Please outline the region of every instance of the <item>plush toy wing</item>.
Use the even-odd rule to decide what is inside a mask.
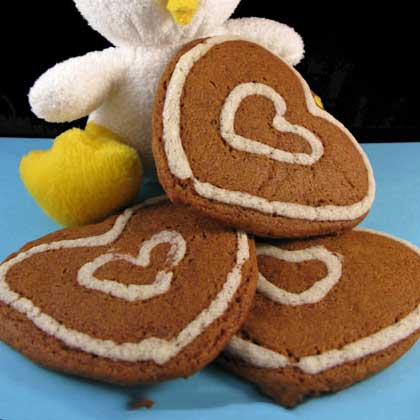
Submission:
[[[292,28],[284,24],[267,19],[261,18],[243,18],[239,19],[230,19],[225,25],[225,30],[227,34],[236,35],[257,43],[263,46],[278,55],[290,65],[296,65],[304,58],[304,43],[300,35]]]
[[[74,58],[56,65],[39,78],[28,95],[32,110],[38,117],[50,122],[69,122],[86,116],[105,102],[126,70],[131,60],[131,54],[126,50],[114,48],[110,48],[100,52],[93,52],[81,57]]]

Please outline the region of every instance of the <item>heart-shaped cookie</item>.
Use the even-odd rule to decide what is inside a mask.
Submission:
[[[163,76],[157,93],[154,114],[153,148],[160,181],[172,200],[188,204],[204,213],[229,224],[259,235],[279,237],[303,237],[342,231],[357,225],[369,212],[375,197],[375,184],[372,169],[365,154],[349,131],[329,114],[317,106],[311,90],[303,79],[295,70],[265,48],[244,40],[218,37],[191,43],[182,49],[170,64]]]
[[[342,389],[390,365],[414,344],[420,334],[420,250],[415,246],[385,234],[366,230],[357,230],[338,236],[311,240],[257,245],[260,277],[255,305],[239,334],[231,342],[221,360],[223,364],[233,371],[255,383],[267,394],[283,405],[292,406],[299,402],[306,396],[313,396]]]
[[[132,384],[190,375],[215,358],[239,328],[250,309],[256,288],[257,278],[255,247],[245,234],[224,228],[216,222],[201,217],[188,208],[173,207],[166,199],[162,202],[153,202],[131,209],[98,225],[62,230],[29,244],[0,265],[0,338],[35,361],[52,368],[110,382]]]

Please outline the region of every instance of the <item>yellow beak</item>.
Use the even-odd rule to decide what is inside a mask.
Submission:
[[[174,20],[178,25],[185,26],[190,23],[197,12],[199,7],[199,0],[167,0],[167,9],[171,14]]]

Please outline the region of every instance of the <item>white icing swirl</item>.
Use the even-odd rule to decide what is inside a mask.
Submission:
[[[322,246],[314,247],[296,251],[284,250],[272,245],[261,244],[257,248],[257,256],[268,256],[292,263],[299,263],[307,261],[315,260],[323,262],[327,269],[327,275],[323,279],[318,281],[310,288],[300,293],[292,293],[278,287],[266,279],[263,274],[259,273],[258,292],[262,294],[269,299],[280,304],[295,306],[309,304],[314,304],[320,302],[340,280],[342,273],[342,264],[339,256],[332,253]]]
[[[271,201],[261,197],[239,191],[232,191],[198,180],[194,175],[182,144],[180,129],[181,117],[181,100],[187,79],[195,64],[214,47],[225,42],[239,40],[235,37],[215,37],[210,38],[187,51],[179,60],[169,82],[164,105],[163,116],[163,137],[164,147],[169,169],[173,176],[181,180],[190,179],[197,194],[204,198],[226,204],[254,210],[270,215],[313,221],[347,221],[356,219],[366,214],[372,206],[375,195],[375,183],[372,169],[369,160],[356,140],[346,128],[329,114],[317,106],[311,91],[304,79],[291,66],[291,70],[298,78],[304,91],[308,112],[314,116],[322,118],[339,128],[350,140],[363,159],[368,174],[368,190],[366,196],[359,202],[345,206],[328,205],[316,207],[305,205],[276,201]],[[290,163],[310,165],[319,160],[323,153],[323,146],[316,135],[303,127],[292,125],[280,117],[282,109],[280,96],[268,87],[263,89],[261,84],[246,84],[240,86],[230,94],[221,116],[222,138],[236,148],[252,153],[267,155],[272,159],[286,161]],[[275,124],[280,131],[297,133],[309,142],[312,148],[312,155],[300,154],[291,154],[248,139],[238,138],[232,128],[232,121],[235,117],[233,112],[237,110],[236,105],[247,96],[258,94],[258,91],[273,101],[279,114],[275,120]]]
[[[237,250],[235,264],[229,273],[223,286],[211,304],[194,318],[177,336],[170,340],[166,340],[153,337],[134,343],[117,343],[111,340],[104,340],[96,338],[82,332],[67,327],[49,315],[45,313],[30,300],[11,289],[7,281],[7,274],[11,268],[33,256],[50,251],[83,247],[97,247],[110,245],[120,237],[134,213],[138,208],[158,202],[156,200],[151,200],[143,205],[127,210],[117,218],[112,228],[106,233],[90,237],[71,240],[65,240],[36,246],[18,254],[0,266],[0,301],[23,314],[45,333],[56,338],[68,346],[101,357],[128,362],[135,362],[152,361],[160,365],[165,364],[196,339],[211,324],[225,313],[241,284],[243,266],[250,257],[248,238],[244,232],[237,232]],[[176,262],[182,255],[182,247],[169,257]],[[148,248],[154,245],[149,242]],[[145,264],[146,259],[140,261]]]
[[[109,263],[122,260],[139,267],[146,267],[150,265],[150,257],[153,249],[162,244],[167,243],[171,245],[167,260],[167,264],[172,268],[176,267],[184,258],[186,251],[186,243],[182,235],[177,232],[167,231],[163,231],[153,236],[150,240],[143,243],[140,249],[138,256],[134,258],[130,255],[124,255],[111,253],[102,255],[92,261],[87,263],[80,268],[77,278],[79,284],[87,288],[97,290],[131,302],[151,299],[167,292],[170,288],[173,276],[173,272],[164,270],[158,272],[153,283],[146,285],[140,285],[132,284],[128,285],[115,281],[104,279],[99,279],[95,277],[95,272],[100,268]]]
[[[303,357],[296,363],[292,362],[284,355],[243,339],[238,336],[234,337],[224,351],[238,358],[255,367],[266,369],[279,369],[291,366],[298,368],[306,373],[314,375],[331,368],[341,365],[345,363],[352,362],[375,353],[380,352],[401,341],[407,338],[420,329],[420,304],[415,309],[415,310],[394,324],[386,327],[366,337],[362,338],[339,349],[333,349],[320,354]],[[420,249],[408,242],[383,233],[367,229],[358,229],[356,230],[382,236],[400,243],[412,250],[420,257]]]
[[[232,148],[249,153],[263,155],[271,159],[281,162],[300,165],[312,165],[318,161],[322,156],[324,152],[323,144],[317,136],[303,126],[292,124],[283,117],[287,109],[286,103],[282,96],[269,86],[259,83],[243,83],[234,88],[226,100],[221,113],[221,134],[223,138]],[[305,140],[311,146],[312,154],[300,153],[291,153],[270,146],[263,143],[246,138],[236,134],[235,125],[235,116],[243,101],[248,97],[255,95],[262,96],[272,101],[276,110],[276,115],[273,121],[273,127],[280,132],[297,134]]]

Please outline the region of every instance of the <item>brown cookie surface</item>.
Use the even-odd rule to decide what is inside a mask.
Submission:
[[[225,228],[218,223],[196,214],[188,208],[175,207],[166,200],[130,209],[97,225],[62,230],[30,243],[0,265],[0,339],[7,343],[34,361],[53,369],[104,381],[127,385],[189,376],[214,359],[239,328],[250,309],[255,292],[257,277],[255,245],[244,233]]]
[[[237,374],[257,384],[262,391],[281,404],[290,407],[300,402],[306,397],[339,390],[389,366],[414,344],[420,333],[420,252],[416,247],[383,234],[359,229],[336,237],[271,244],[257,244],[259,271],[259,282],[254,307],[238,335],[234,337],[220,360],[223,365]]]
[[[153,130],[153,147],[159,178],[171,200],[188,204],[202,212],[224,222],[262,236],[285,237],[303,237],[342,231],[355,226],[366,216],[373,202],[375,191],[374,179],[369,162],[355,140],[345,128],[325,111],[317,107],[310,89],[296,71],[266,49],[248,41],[211,38],[189,44],[180,51],[168,67],[161,80],[155,103]]]

